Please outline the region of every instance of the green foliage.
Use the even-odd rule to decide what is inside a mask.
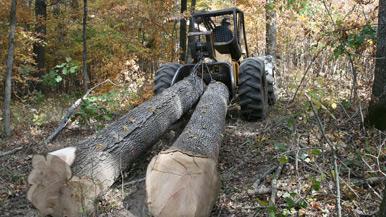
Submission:
[[[287,163],[289,162],[287,161],[289,161],[287,156],[283,155],[281,156],[280,156],[278,160],[281,165],[283,165]]]
[[[321,187],[321,181],[315,178],[312,178],[312,189],[316,191],[319,191]]]
[[[336,59],[343,55],[344,54],[348,54],[355,53],[367,45],[369,41],[371,42],[376,41],[376,31],[371,24],[366,24],[359,30],[361,31],[351,33],[346,37],[342,37],[340,40],[340,44],[336,47],[335,48],[333,52],[335,59]]]
[[[294,129],[296,122],[296,118],[294,117],[290,117],[289,119],[288,117],[287,124],[288,128],[292,130]]]
[[[59,64],[52,68],[48,73],[43,76],[42,80],[43,84],[49,87],[55,87],[59,86],[66,77],[74,76],[78,73],[79,67],[76,63],[73,62],[71,58],[67,57],[64,63]]]
[[[284,152],[288,150],[288,146],[287,145],[282,143],[279,143],[274,145],[275,149],[276,150],[280,152]]]
[[[75,116],[76,117],[78,118],[80,124],[83,125],[88,125],[95,121],[108,121],[112,119],[112,114],[109,110],[104,104],[109,104],[113,103],[113,100],[110,94],[104,94],[106,95],[88,97],[84,99],[82,105],[81,105],[79,110]]]
[[[287,0],[287,5],[286,5],[288,9],[291,9],[302,15],[304,15],[309,14],[310,10],[310,2],[307,0]]]
[[[367,40],[371,40],[375,41],[377,39],[376,36],[376,30],[372,27],[373,26],[368,24],[364,26],[363,27],[359,33],[354,33],[350,35],[349,36],[347,42],[348,46],[354,49],[357,49],[361,47]]]
[[[311,152],[311,154],[315,156],[319,156],[321,154],[321,150],[319,149],[312,149]]]
[[[32,123],[37,126],[41,126],[46,122],[46,118],[47,118],[45,113],[35,113],[37,114],[33,114],[33,116]]]
[[[44,102],[45,96],[41,91],[34,91],[34,92],[30,100],[33,103],[39,105]]]
[[[277,211],[277,208],[274,206],[269,206],[268,209],[268,216],[270,217],[274,217],[278,215],[276,215]]]

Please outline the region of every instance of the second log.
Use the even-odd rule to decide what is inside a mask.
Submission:
[[[150,212],[156,217],[184,216],[185,217],[201,217],[209,215],[218,195],[219,185],[219,180],[217,168],[219,149],[223,139],[223,134],[229,96],[229,91],[223,83],[217,82],[209,84],[200,100],[190,120],[185,128],[173,145],[153,158],[148,166],[146,176],[146,183],[147,201]]]

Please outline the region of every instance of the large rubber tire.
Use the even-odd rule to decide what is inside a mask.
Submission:
[[[276,102],[276,97],[274,91],[274,87],[273,82],[269,81],[267,81],[268,87],[268,104],[269,106],[273,106]]]
[[[267,82],[265,78],[264,61],[259,59],[249,58],[244,60],[240,67],[239,92],[239,96],[241,109],[241,113],[243,118],[248,121],[256,121],[264,119],[266,117],[268,108],[268,87]]]
[[[181,65],[179,64],[167,63],[169,64],[165,64],[161,65],[159,69],[157,70],[154,82],[154,94],[159,94],[164,90],[170,87],[173,78],[178,69]]]

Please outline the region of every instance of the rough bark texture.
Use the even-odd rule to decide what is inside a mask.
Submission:
[[[35,15],[36,19],[35,30],[36,36],[39,41],[34,43],[33,47],[33,51],[35,55],[34,57],[38,71],[38,75],[40,78],[43,74],[45,69],[45,48],[43,44],[44,40],[45,42],[46,30],[47,9],[47,5],[45,0],[36,0],[35,3]]]
[[[16,0],[12,0],[10,15],[10,30],[8,39],[9,43],[8,50],[6,66],[6,77],[4,87],[3,121],[3,127],[5,136],[10,136],[11,132],[10,113],[11,93],[12,87],[11,88],[12,82],[12,75],[14,55],[15,43],[16,20],[16,6],[17,2]]]
[[[194,14],[196,5],[196,0],[192,0],[191,3],[191,10],[190,8],[192,14],[193,12]]]
[[[276,19],[275,4],[275,0],[267,0],[266,5],[266,51],[266,55],[271,55],[275,60],[276,58]]]
[[[168,151],[169,152],[179,151],[189,155],[192,155],[196,157],[210,158],[217,161],[219,152],[219,147],[222,141],[223,131],[225,124],[225,117],[227,110],[227,106],[229,95],[227,87],[223,83],[217,82],[209,85],[207,89],[197,105],[196,112],[194,112],[188,124],[184,130],[173,145]]]
[[[87,17],[88,11],[87,0],[84,0],[83,11],[83,17],[82,32],[83,48],[82,55],[83,73],[84,91],[87,92],[87,89],[88,91],[90,81],[87,69]]]
[[[369,111],[368,120],[370,124],[381,130],[386,130],[386,1],[382,0],[379,3],[378,29],[378,34],[375,71],[374,81],[373,85],[372,94],[372,99],[370,104]]]
[[[147,202],[151,213],[156,217],[184,216],[185,217],[198,217],[209,216],[210,213],[217,196],[219,184],[217,165],[220,145],[222,141],[229,94],[227,87],[221,83],[217,82],[210,84],[200,100],[190,120],[182,133],[172,146],[167,150],[154,157],[147,168],[146,180]]]
[[[115,180],[119,177],[122,171],[139,156],[153,145],[165,131],[197,102],[203,91],[203,82],[197,77],[190,76],[134,109],[120,119],[109,126],[93,137],[82,142],[76,146],[76,151],[73,158],[67,154],[60,150],[48,155],[46,163],[44,157],[40,156],[35,164],[29,180],[35,180],[28,194],[31,202],[36,206],[40,204],[37,208],[44,214],[50,214],[56,216],[62,216],[62,214],[69,214],[66,216],[80,216],[79,210],[90,210],[93,204],[88,201],[92,201],[98,193],[105,190],[113,184]],[[67,175],[69,176],[60,175],[63,185],[51,185],[52,181],[58,182],[54,176],[49,175],[49,171],[67,171],[66,169],[60,168],[55,168],[59,163],[55,163],[52,167],[50,156],[55,155],[64,161],[69,165],[73,165],[72,172],[75,176]],[[34,174],[40,174],[39,177],[46,177],[41,182],[36,180]],[[75,194],[60,194],[60,192],[71,192]],[[67,152],[70,153],[71,149],[67,148]],[[43,167],[35,165],[49,165]],[[33,186],[40,186],[38,189]],[[51,176],[54,180],[50,180]],[[76,210],[75,214],[72,213]]]
[[[180,57],[180,61],[184,62],[185,61],[186,45],[187,24],[185,18],[183,17],[180,21]],[[181,14],[183,15],[187,10],[187,0],[181,0]]]
[[[202,93],[203,84],[200,78],[189,77],[168,89],[161,94],[146,102],[131,111],[119,120],[115,122],[93,138],[86,141],[82,144],[78,146],[77,155],[74,168],[75,174],[96,177],[107,186],[111,185],[120,174],[120,171],[157,141],[160,136],[174,123],[197,102]]]

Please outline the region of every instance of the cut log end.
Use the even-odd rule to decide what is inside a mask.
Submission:
[[[209,216],[216,199],[219,187],[219,179],[215,160],[208,158],[201,158],[188,155],[178,151],[173,152],[163,152],[152,159],[147,169],[146,180],[147,202],[150,210],[153,215],[158,217],[179,216],[193,217],[196,216]]]
[[[93,210],[93,201],[100,192],[101,188],[91,180],[84,178],[80,178],[73,176],[70,167],[71,166],[65,162],[72,162],[66,157],[62,158],[62,155],[56,155],[48,154],[47,157],[40,155],[35,155],[32,160],[33,168],[28,178],[28,182],[32,185],[27,194],[28,199],[39,211],[43,215],[74,217],[80,216],[84,214],[84,210]],[[73,150],[69,150],[71,155]]]

